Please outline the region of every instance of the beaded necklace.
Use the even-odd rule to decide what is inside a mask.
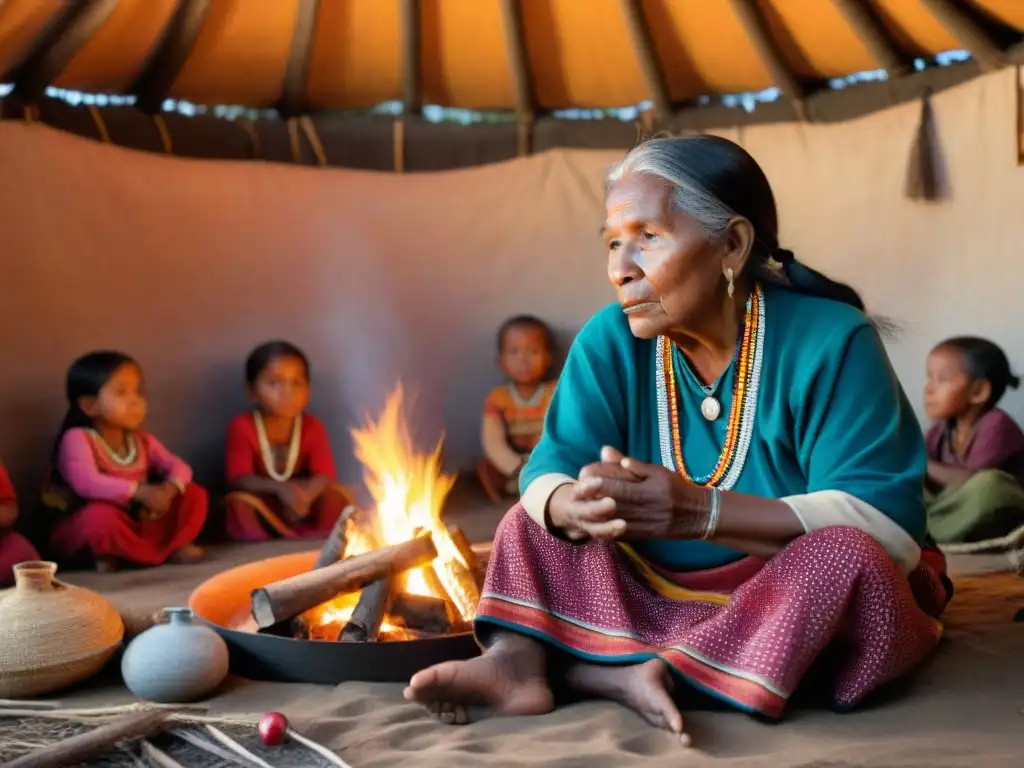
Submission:
[[[762,362],[765,327],[764,295],[760,286],[756,285],[747,303],[743,335],[738,354],[738,366],[733,389],[733,396],[723,450],[713,471],[707,477],[690,477],[683,458],[678,401],[678,389],[671,341],[663,336],[657,339],[655,360],[659,437],[663,466],[677,472],[685,479],[697,485],[718,487],[724,490],[730,490],[738,480],[743,468],[751,439],[757,402]]]
[[[276,461],[273,450],[268,438],[262,414],[258,411],[254,411],[253,416],[262,458],[269,477],[277,482],[285,482],[290,479],[295,470],[299,455],[302,429],[302,416],[295,417],[284,472],[277,472]]]
[[[138,448],[134,436],[130,433],[126,435],[125,442],[125,453],[120,453],[107,443],[100,433],[96,429],[91,429],[94,440],[102,446],[111,460],[118,465],[126,467],[132,465],[138,457]]]

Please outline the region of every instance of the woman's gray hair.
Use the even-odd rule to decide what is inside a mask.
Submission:
[[[778,247],[778,215],[774,195],[766,175],[754,158],[736,143],[712,134],[686,137],[651,139],[634,148],[607,176],[608,187],[632,173],[644,173],[663,179],[673,186],[672,201],[676,209],[698,222],[711,242],[720,242],[735,217],[741,217],[750,223],[755,235],[748,266],[759,278],[783,284],[795,291],[846,303],[863,310],[863,301],[855,290],[830,278],[798,261],[790,251]]]
[[[606,176],[606,190],[626,176],[632,173],[643,173],[658,177],[670,183],[673,187],[672,202],[677,209],[699,223],[710,240],[719,241],[725,234],[731,222],[738,214],[704,187],[694,175],[685,159],[676,149],[675,140],[665,138],[646,141],[629,152],[622,162],[612,167]]]

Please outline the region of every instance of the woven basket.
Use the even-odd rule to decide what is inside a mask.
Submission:
[[[120,616],[110,603],[96,593],[55,580],[56,563],[32,561],[15,565],[14,570],[16,587],[0,597],[0,698],[23,698],[41,695],[79,682],[98,672],[117,649],[123,637],[124,627]]]

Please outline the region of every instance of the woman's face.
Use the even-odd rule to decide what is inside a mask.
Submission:
[[[608,274],[628,319],[633,335],[639,338],[652,338],[679,329],[686,330],[706,310],[719,303],[726,283],[723,273],[727,249],[711,243],[698,223],[671,204],[672,186],[658,177],[647,174],[629,174],[612,186],[606,198],[606,220],[603,231],[608,253]]]

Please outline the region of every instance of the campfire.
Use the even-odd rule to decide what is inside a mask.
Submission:
[[[454,483],[454,477],[441,473],[441,440],[430,454],[417,451],[413,445],[403,411],[403,393],[400,385],[388,398],[379,420],[352,431],[356,455],[363,467],[365,483],[374,502],[372,510],[347,509],[323,545],[313,570],[253,590],[251,597],[252,614],[260,631],[314,640],[350,642],[398,641],[429,638],[469,631],[478,604],[482,582],[482,569],[465,536],[455,527],[446,527],[442,520],[443,504]]]

